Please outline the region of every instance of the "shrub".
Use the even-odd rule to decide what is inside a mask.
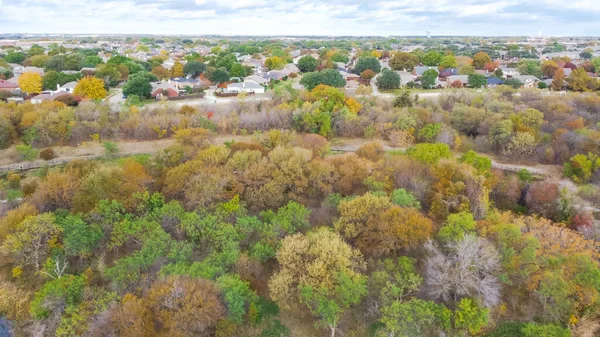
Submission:
[[[117,153],[118,151],[118,147],[116,143],[112,142],[105,142],[104,141],[103,146],[107,155],[111,155]]]
[[[31,161],[38,157],[38,150],[35,149],[30,146],[32,145],[17,145],[16,148],[17,151],[21,157],[22,160]]]
[[[55,158],[56,156],[54,150],[51,148],[47,148],[43,150],[42,150],[39,155],[40,158],[47,161]]]

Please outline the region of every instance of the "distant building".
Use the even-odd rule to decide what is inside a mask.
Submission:
[[[227,91],[230,92],[235,92],[239,93],[243,92],[250,93],[265,93],[265,88],[257,83],[250,81],[246,81],[248,82],[232,83],[228,85],[227,86]]]

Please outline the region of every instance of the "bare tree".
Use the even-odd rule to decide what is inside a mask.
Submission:
[[[482,304],[487,307],[493,307],[499,303],[501,286],[497,277],[500,267],[500,262],[497,250],[487,240],[470,235],[466,235],[463,239],[447,244],[441,248],[431,240],[424,245],[429,255],[425,262],[425,283],[428,294],[434,299],[448,302],[452,301],[456,302],[465,297],[471,297],[479,299]]]

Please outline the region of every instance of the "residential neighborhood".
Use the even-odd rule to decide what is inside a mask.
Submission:
[[[30,101],[35,104],[48,100],[68,100],[73,104],[86,99],[103,97],[77,89],[78,81],[89,76],[103,82],[106,95],[119,95],[124,101],[130,94],[153,99],[199,99],[209,93],[209,97],[231,96],[242,92],[261,95],[269,92],[275,84],[281,81],[291,81],[294,87],[312,87],[302,83],[313,82],[312,74],[303,79],[308,73],[332,69],[338,72],[339,82],[349,93],[363,92],[362,87],[377,86],[375,94],[390,92],[399,88],[430,90],[469,88],[481,89],[507,85],[516,88],[534,88],[554,90],[596,91],[600,68],[600,48],[592,38],[559,38],[481,39],[475,42],[459,38],[419,38],[357,39],[351,48],[347,41],[325,39],[313,47],[306,46],[308,39],[281,38],[266,46],[261,39],[232,40],[212,38],[190,38],[132,37],[76,38],[66,36],[52,39],[31,37],[16,39],[0,39],[0,99],[21,102]],[[332,77],[314,82],[326,84],[336,80]]]

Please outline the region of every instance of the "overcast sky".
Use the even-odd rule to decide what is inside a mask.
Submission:
[[[425,35],[428,29],[434,35],[503,35],[536,36],[540,30],[543,36],[600,35],[600,0],[297,0],[293,1],[271,0],[76,0],[0,0],[0,33],[26,33],[111,34],[115,33],[160,34],[287,35]]]

